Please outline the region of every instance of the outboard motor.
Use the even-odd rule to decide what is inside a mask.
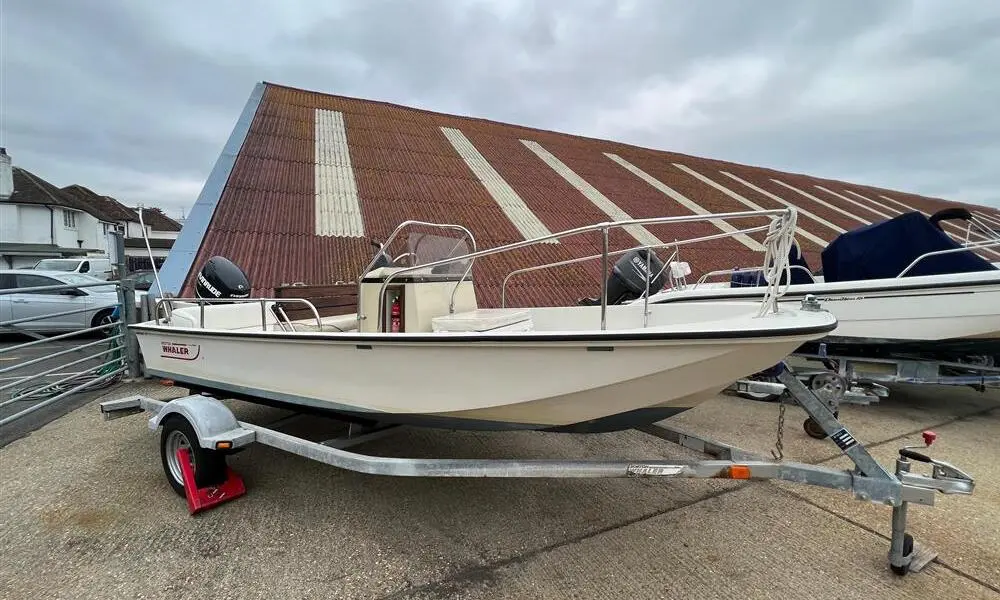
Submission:
[[[665,275],[663,271],[664,265],[655,253],[645,249],[634,249],[622,256],[615,264],[608,278],[607,287],[607,301],[608,305],[621,304],[638,299],[646,292],[646,282],[649,281],[649,290],[650,294],[656,293],[663,287]],[[585,298],[578,301],[582,305],[600,305],[602,299],[598,298]],[[649,255],[649,271],[647,271],[647,251]],[[657,275],[656,279],[652,280],[653,274]]]
[[[251,287],[248,277],[239,267],[227,258],[220,256],[212,256],[204,265],[198,274],[195,287],[196,297],[206,299],[235,298],[246,298],[250,295]]]
[[[382,244],[374,239],[370,239],[370,244],[377,249],[379,252],[375,261],[372,265],[371,270],[376,270],[383,267],[388,267],[393,265],[393,259],[388,254]]]

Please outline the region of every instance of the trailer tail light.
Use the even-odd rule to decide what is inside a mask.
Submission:
[[[733,465],[728,468],[728,475],[730,479],[751,479],[751,469],[745,465]]]

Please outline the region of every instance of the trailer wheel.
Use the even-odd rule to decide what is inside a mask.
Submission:
[[[196,432],[191,424],[182,416],[175,414],[168,417],[163,421],[160,441],[161,461],[168,481],[176,493],[182,497],[186,497],[180,462],[177,456],[177,451],[183,448],[189,449],[197,488],[220,484],[225,480],[226,474],[225,456],[219,451],[202,448],[198,445]]]
[[[803,430],[811,437],[817,439],[825,439],[827,435],[812,417],[808,417],[803,423]]]

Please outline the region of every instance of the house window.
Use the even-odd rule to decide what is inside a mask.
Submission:
[[[64,227],[71,229],[76,229],[76,213],[72,211],[65,210],[63,211],[64,223]]]

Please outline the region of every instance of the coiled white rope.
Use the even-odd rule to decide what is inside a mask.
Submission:
[[[791,266],[789,260],[789,255],[794,242],[794,236],[797,220],[797,211],[790,207],[788,211],[779,218],[773,219],[769,228],[764,242],[765,252],[763,275],[767,283],[764,296],[757,316],[764,316],[768,311],[777,312],[778,299],[786,293],[788,288],[791,284]],[[783,272],[786,276],[786,282],[784,286],[779,285]]]

